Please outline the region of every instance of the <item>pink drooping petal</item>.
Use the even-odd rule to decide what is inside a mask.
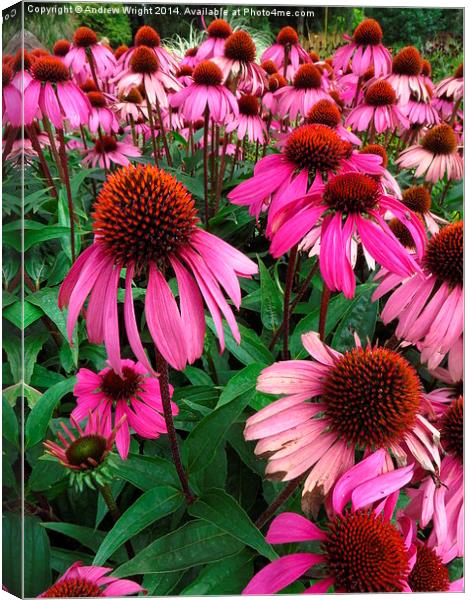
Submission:
[[[264,594],[274,594],[283,589],[296,580],[309,570],[312,566],[323,561],[323,556],[307,553],[299,553],[282,557],[274,561],[257,573],[245,588],[242,593],[243,595]]]
[[[182,324],[188,324],[186,338],[188,362],[192,363],[202,355],[204,343],[205,327],[204,309],[200,293],[196,284],[188,272],[174,256],[170,260],[176,275],[180,299],[180,305]]]
[[[150,333],[159,351],[169,364],[178,370],[183,370],[187,363],[186,343],[183,325],[176,301],[167,282],[155,265],[151,263],[150,267],[148,287],[145,302],[145,312]]]
[[[119,281],[121,269],[119,266],[115,266],[109,278],[108,285],[104,301],[103,320],[103,327],[104,341],[109,363],[116,373],[122,374],[121,364],[119,330],[117,295]]]
[[[347,471],[337,482],[333,490],[332,503],[333,508],[336,514],[341,514],[347,503],[351,500],[354,489],[363,482],[367,482],[375,477],[381,472],[385,459],[385,450],[379,449]]]
[[[132,289],[132,281],[134,273],[134,264],[129,264],[126,270],[124,309],[124,315],[126,331],[131,348],[137,358],[147,370],[149,372],[154,372],[150,364],[142,344],[136,321]]]
[[[352,510],[355,511],[370,505],[375,501],[380,500],[405,486],[412,479],[414,465],[412,464],[405,467],[399,468],[389,472],[379,475],[373,479],[359,485],[353,490],[351,498],[352,502]]]
[[[273,544],[277,544],[297,542],[316,540],[324,542],[327,538],[326,534],[310,521],[306,518],[295,513],[289,512],[284,512],[276,517],[272,522],[266,536],[266,542]]]

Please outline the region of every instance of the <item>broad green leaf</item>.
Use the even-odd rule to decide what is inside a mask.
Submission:
[[[354,347],[355,343],[353,334],[357,332],[363,345],[373,338],[378,312],[378,302],[372,302],[371,297],[376,285],[370,284],[367,288],[363,288],[359,294],[356,294],[347,311],[339,323],[334,334],[331,345],[340,352],[344,352]]]
[[[46,491],[50,489],[59,482],[63,480],[67,477],[67,470],[58,461],[46,460],[37,460],[33,468],[27,483],[28,488],[33,491]]]
[[[216,562],[203,568],[194,581],[183,589],[179,595],[205,596],[212,595],[235,595],[240,594],[242,589],[247,585],[253,574],[253,563],[254,553],[244,548],[240,553]]]
[[[22,583],[22,519],[20,514],[5,512],[2,515],[2,544],[3,548],[2,557],[2,583],[7,587],[9,592],[14,595],[21,598],[23,596]],[[46,590],[46,585],[43,589],[32,595],[37,596],[40,592]]]
[[[66,311],[62,311],[58,306],[58,297],[59,287],[53,288],[46,288],[27,296],[26,300],[30,303],[41,308],[44,313],[54,322],[64,339],[68,342],[68,338],[66,328]],[[77,365],[78,355],[76,332],[75,331],[73,338],[74,345],[71,349],[72,355],[75,365]]]
[[[174,465],[169,461],[163,458],[155,456],[145,456],[132,453],[129,453],[127,460],[123,461],[116,457],[113,468],[115,475],[120,477],[141,490],[146,491],[160,485],[169,486],[179,486],[179,480]]]
[[[263,324],[268,330],[273,331],[280,325],[283,319],[283,299],[281,291],[272,278],[268,270],[259,257],[258,259],[261,287],[261,319]]]
[[[87,548],[88,548],[95,553],[106,536],[106,532],[97,530],[93,528],[69,523],[55,522],[44,522],[40,524],[47,529],[64,535],[75,540]]]
[[[18,447],[19,442],[18,435],[19,431],[18,422],[16,415],[13,409],[9,404],[6,399],[4,395],[2,395],[2,436],[16,447]]]
[[[277,554],[265,540],[263,535],[252,521],[244,510],[235,500],[222,489],[213,489],[208,491],[200,498],[195,502],[189,506],[188,511],[192,516],[209,521],[241,542],[257,551],[260,554],[271,560],[277,559]]]
[[[134,504],[125,511],[115,524],[108,534],[99,548],[95,558],[93,564],[97,565],[102,564],[125,542],[156,521],[174,512],[182,505],[184,498],[180,490],[170,487],[164,487],[162,486],[151,489],[138,498]]]
[[[184,574],[183,570],[178,572],[159,573],[155,574],[153,573],[144,575],[142,586],[148,591],[148,597],[158,597],[171,595],[171,594],[182,578]]]
[[[11,322],[15,326],[22,330],[30,325],[43,316],[43,313],[40,309],[26,301],[24,302],[23,307],[21,302],[17,301],[7,307],[3,312],[3,316]]]
[[[164,573],[185,570],[200,565],[205,565],[238,553],[242,550],[243,545],[234,538],[212,524],[199,520],[195,520],[185,524],[180,528],[161,537],[142,550],[132,559],[114,571],[114,577],[125,577],[137,574],[158,573]]]
[[[46,532],[37,518],[30,516],[25,516],[23,524],[24,540],[24,597],[36,597],[50,586],[51,582],[50,555],[50,543]],[[17,536],[21,536],[21,529]]]
[[[26,384],[30,384],[31,377],[36,363],[37,357],[43,346],[49,337],[49,333],[45,332],[37,332],[27,336],[24,340],[24,380]]]
[[[353,307],[359,297],[370,291],[372,284],[366,283],[357,286],[354,299],[347,299],[342,293],[338,293],[330,299],[328,308],[325,332],[326,336],[330,335],[338,324]],[[303,358],[308,356],[301,342],[301,334],[311,331],[318,331],[318,326],[320,307],[320,306],[300,320],[295,329],[291,337],[290,346],[292,358]]]
[[[210,414],[202,419],[190,433],[183,446],[183,456],[185,460],[187,468],[190,473],[195,473],[207,467],[211,462],[219,445],[225,438],[228,430],[244,409],[248,403],[252,394],[251,389],[228,403],[216,409]]]
[[[265,364],[259,363],[255,363],[247,366],[235,374],[228,382],[221,394],[216,408],[224,405],[230,402],[242,394],[250,390],[254,391],[258,375],[265,366]]]
[[[64,396],[72,391],[76,381],[75,376],[62,382],[56,384],[47,390],[41,397],[32,410],[26,422],[25,433],[26,443],[26,447],[30,447],[43,440],[45,436],[51,418],[55,407]]]
[[[240,361],[243,365],[248,365],[254,362],[262,363],[268,365],[272,363],[274,359],[271,353],[256,333],[250,329],[242,325],[238,325],[241,336],[241,343],[237,344],[233,337],[227,324],[224,321],[224,329],[225,341],[228,351]],[[212,332],[216,335],[215,326],[211,318],[207,318],[207,323]]]

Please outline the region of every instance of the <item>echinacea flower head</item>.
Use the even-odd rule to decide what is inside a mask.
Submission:
[[[325,89],[324,83],[321,72],[311,62],[300,66],[294,76],[292,85],[283,87],[276,92],[275,95],[278,101],[278,110],[281,116],[288,116],[292,122],[299,116],[305,117],[313,104],[322,99],[330,99],[329,95]]]
[[[165,74],[173,76],[178,67],[178,61],[174,56],[161,45],[161,39],[159,34],[152,26],[144,25],[138,29],[134,37],[134,46],[130,48],[126,51],[120,54],[117,64],[117,71],[126,71],[130,68],[132,58],[139,48],[146,48],[157,58],[159,69]]]
[[[321,173],[327,173],[338,169],[345,154],[345,147],[339,136],[331,128],[321,125],[314,125],[306,124],[297,128],[290,134],[285,143],[282,155],[271,155],[260,160],[255,167],[254,176],[231,191],[228,197],[236,204],[250,204],[250,214],[259,215],[264,205],[269,205],[270,197],[286,188],[291,179],[298,179],[293,176],[300,172],[304,177],[306,187],[309,177],[315,177],[317,171]]]
[[[211,61],[205,60],[195,66],[192,75],[192,82],[181,90],[170,97],[170,106],[179,108],[183,117],[190,121],[196,121],[204,116],[207,108],[210,118],[217,123],[225,123],[231,115],[238,116],[238,106],[235,96],[226,86],[222,85],[223,75],[218,65]]]
[[[287,81],[280,73],[274,73],[268,77],[267,85],[267,89],[266,93],[262,97],[262,102],[263,106],[267,109],[274,115],[278,115],[278,100],[275,95],[275,92],[282,87],[289,85]]]
[[[116,164],[126,166],[130,164],[129,157],[136,157],[141,155],[140,150],[132,144],[119,141],[114,135],[104,135],[94,140],[94,145],[86,150],[83,163],[94,167],[98,165],[102,168],[109,169],[112,164]]]
[[[398,318],[395,334],[398,338],[416,345],[421,352],[421,360],[432,370],[439,366],[447,355],[449,366],[455,380],[461,379],[460,371],[462,367],[461,345],[463,330],[463,222],[458,222],[445,226],[428,241],[423,258],[420,262],[424,273],[404,278],[382,270],[377,274],[380,284],[372,296],[375,300],[394,290],[386,302],[381,315],[385,325]]]
[[[91,108],[89,120],[89,131],[96,134],[100,126],[106,134],[118,133],[120,125],[113,111],[108,107],[108,103],[105,95],[98,91],[92,91],[87,93],[87,97],[89,101]]]
[[[77,128],[81,125],[87,124],[91,108],[88,100],[80,88],[71,80],[69,70],[59,57],[46,56],[35,60],[31,67],[31,73],[33,78],[25,89],[24,98],[24,116],[26,124],[36,117],[39,108],[42,116],[47,117],[56,128],[62,129],[64,125],[64,120],[67,120],[72,128]]]
[[[261,63],[261,66],[266,73],[268,75],[272,75],[278,72],[278,68],[276,64],[271,60],[266,60]]]
[[[267,83],[265,71],[259,65],[255,63],[256,55],[256,47],[250,35],[244,31],[235,31],[225,40],[224,47],[224,52],[222,56],[214,57],[214,62],[219,66],[223,73],[224,81],[228,83],[230,87],[251,94],[260,95],[264,92]]]
[[[66,598],[89,597],[102,597],[123,596],[132,595],[144,591],[140,585],[130,580],[117,578],[110,575],[112,568],[93,566],[83,566],[83,562],[79,561],[71,565],[59,579],[47,590],[38,596],[44,598],[52,598],[61,597]]]
[[[463,507],[464,485],[463,457],[464,435],[464,401],[462,395],[455,396],[449,403],[449,398],[439,399],[437,394],[433,394],[432,406],[438,416],[436,425],[440,432],[441,442],[445,452],[438,478],[429,476],[421,479],[418,487],[409,487],[406,491],[411,500],[403,510],[406,515],[424,529],[432,523],[432,529],[426,544],[433,548],[441,559],[446,563],[464,554],[464,522]]]
[[[113,462],[110,453],[113,447],[116,437],[125,420],[125,415],[116,421],[113,429],[107,415],[97,414],[87,412],[88,419],[84,430],[72,415],[70,421],[75,434],[62,420],[60,424],[62,431],[58,431],[57,436],[60,442],[54,442],[49,440],[44,443],[46,453],[59,460],[62,465],[68,469],[71,483],[81,491],[85,485],[92,488],[103,485],[112,478],[111,468]]]
[[[199,47],[195,56],[197,62],[210,59],[224,54],[225,41],[233,32],[232,28],[228,22],[223,19],[214,19],[207,28],[207,39],[202,42]]]
[[[343,127],[341,114],[338,106],[334,100],[330,96],[329,99],[322,99],[315,103],[310,109],[305,119],[305,123],[312,124],[319,124],[327,126],[335,130],[342,139],[357,145],[361,145],[361,140],[351,131]]]
[[[121,271],[126,268],[124,307],[124,322],[130,346],[138,360],[148,371],[152,371],[142,345],[135,315],[132,290],[134,276],[146,280],[145,314],[151,336],[157,348],[170,365],[181,370],[202,355],[205,330],[203,297],[209,309],[223,350],[224,345],[223,314],[236,341],[241,341],[234,315],[223,294],[222,286],[237,309],[241,303],[241,293],[237,277],[249,277],[258,271],[256,265],[241,253],[222,240],[198,227],[198,219],[194,199],[184,186],[168,173],[152,165],[126,166],[107,177],[94,206],[93,217],[94,243],[80,255],[62,284],[58,302],[61,307],[68,305],[67,329],[70,339],[85,299],[91,293],[86,316],[88,336],[93,343],[105,343],[109,363],[116,373],[121,374],[119,327],[117,295]],[[179,294],[179,307],[168,283],[171,271],[176,277]]]
[[[458,151],[458,144],[456,135],[452,127],[444,123],[435,126],[424,135],[419,144],[413,145],[402,151],[396,160],[396,164],[402,168],[416,168],[415,177],[419,177],[424,176],[425,180],[434,183],[442,179],[446,176],[449,180],[460,179],[463,177],[463,160]]]
[[[63,57],[69,52],[71,45],[71,43],[66,39],[60,39],[55,42],[53,48],[53,53],[54,55],[59,57]]]
[[[395,91],[398,99],[398,103],[406,105],[409,101],[412,94],[417,101],[425,100],[429,100],[429,94],[424,76],[421,74],[422,66],[422,57],[418,50],[413,46],[407,46],[399,51],[392,61],[392,73],[387,77],[387,81],[391,84]]]
[[[118,72],[111,81],[116,83],[118,94],[125,95],[129,93],[131,89],[136,88],[142,89],[151,105],[158,103],[161,107],[168,108],[168,92],[174,92],[180,89],[181,85],[176,79],[172,73],[166,71],[161,68],[160,56],[153,48],[143,45],[130,49],[128,53],[121,58],[127,57],[126,63],[127,67]],[[176,67],[171,71],[177,71]]]
[[[142,365],[127,359],[121,362],[120,374],[116,373],[112,368],[108,367],[97,373],[85,368],[80,369],[77,375],[77,383],[74,389],[74,394],[77,398],[77,405],[71,415],[76,421],[80,421],[90,414],[95,415],[110,428],[112,421],[115,425],[122,422],[116,434],[116,446],[122,459],[126,459],[129,451],[130,443],[130,427],[143,438],[154,439],[167,432],[165,421],[163,417],[163,407],[161,398],[159,380],[155,377],[150,375]],[[174,415],[178,414],[178,407],[171,401],[171,408]]]
[[[22,98],[21,91],[12,83],[14,75],[13,69],[11,65],[7,63],[2,63],[2,105],[3,109],[2,116],[5,124],[10,124],[14,127],[21,127],[23,119],[22,116]]]
[[[97,76],[101,79],[105,79],[112,75],[116,65],[116,60],[112,51],[104,45],[98,42],[97,34],[90,28],[82,26],[75,31],[73,38],[73,43],[66,54],[63,58],[64,64],[72,69],[73,73],[78,76],[84,71],[89,71],[88,61],[89,59],[93,61]]]
[[[242,140],[246,137],[251,142],[258,142],[262,145],[267,138],[268,133],[264,122],[260,115],[260,103],[259,98],[250,94],[242,94],[238,100],[238,115],[235,115],[226,127],[227,134],[236,130],[238,139]]]
[[[292,26],[286,26],[281,29],[278,34],[276,39],[276,43],[267,48],[261,56],[261,61],[271,61],[275,64],[277,68],[287,79],[291,80],[301,64],[312,62],[308,52],[304,49],[300,43],[297,31]]]
[[[403,276],[409,276],[420,270],[415,261],[392,233],[382,215],[388,210],[400,220],[409,232],[416,245],[419,256],[423,255],[426,238],[422,221],[398,200],[385,194],[379,178],[353,171],[330,176],[326,184],[316,180],[308,193],[288,202],[273,215],[271,222],[271,254],[275,257],[281,256],[296,244],[300,243],[303,250],[312,245],[312,236],[320,240],[319,262],[322,276],[329,289],[341,291],[348,297],[353,297],[355,292],[353,240],[359,240],[371,257],[381,264]]]
[[[243,594],[272,594],[280,591],[318,565],[311,577],[319,580],[304,593],[325,593],[332,584],[336,592],[351,593],[396,592],[407,590],[407,578],[413,565],[414,549],[410,537],[404,536],[391,520],[400,488],[410,481],[412,474],[410,467],[404,467],[392,472],[383,472],[381,468],[385,455],[384,450],[378,450],[344,474],[335,485],[332,496],[332,509],[325,529],[319,527],[303,516],[290,512],[281,513],[271,523],[266,538],[267,543],[280,544],[307,542],[317,542],[317,554],[309,550],[293,554],[288,554],[277,559],[257,573],[244,589]]]
[[[453,102],[459,101],[463,96],[464,90],[463,67],[463,63],[461,63],[452,76],[443,80],[436,86],[435,93],[438,98],[442,98],[450,100]]]
[[[126,45],[120,45],[116,49],[115,48],[114,55],[117,61],[118,60],[129,50],[129,47]]]
[[[392,60],[390,53],[382,44],[383,33],[380,24],[375,20],[369,18],[364,20],[357,26],[352,38],[345,36],[351,42],[345,46],[339,48],[336,52],[333,58],[333,63],[336,71],[341,70],[345,73],[350,63],[353,74],[362,77],[369,67],[373,66],[377,77],[385,77],[390,71]]]
[[[345,125],[349,126],[358,131],[367,131],[372,125],[376,133],[382,133],[400,127],[407,128],[410,124],[398,105],[397,107],[397,98],[394,90],[390,83],[384,80],[375,80],[367,89],[364,95],[364,102],[355,107],[348,116]]]
[[[434,549],[423,543],[416,544],[416,558],[415,563],[408,577],[408,583],[409,587],[412,592],[446,592],[451,590],[451,585],[448,568],[445,565]]]
[[[434,473],[439,467],[438,432],[420,413],[422,390],[419,378],[413,367],[399,353],[380,347],[357,347],[343,354],[339,353],[320,341],[318,334],[311,332],[302,336],[302,343],[314,360],[293,360],[275,363],[261,371],[256,388],[264,393],[283,394],[282,398],[268,405],[247,420],[244,436],[246,440],[259,440],[255,448],[255,455],[269,458],[265,476],[286,482],[308,472],[303,490],[302,503],[304,512],[315,514],[334,484],[345,470],[353,466],[359,453],[367,453],[382,448],[391,452],[400,465],[415,462]],[[393,464],[390,460],[386,467],[393,470]]]
[[[439,224],[447,224],[447,222],[431,213],[432,198],[428,188],[423,185],[415,185],[404,190],[402,196],[402,201],[405,206],[422,216],[429,231],[433,234],[438,233],[440,227]]]

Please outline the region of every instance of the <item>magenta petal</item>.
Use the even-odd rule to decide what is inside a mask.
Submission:
[[[265,567],[255,575],[243,591],[242,594],[246,595],[259,594],[273,594],[283,589],[300,577],[314,565],[324,561],[322,556],[309,553],[299,553],[279,558]]]
[[[266,542],[276,544],[316,540],[323,541],[327,539],[326,534],[310,521],[306,518],[298,514],[290,512],[286,512],[277,516],[272,522],[266,536]]]
[[[128,580],[125,579],[121,580],[117,580],[111,583],[103,590],[102,595],[106,597],[113,596],[111,597],[116,597],[134,594],[141,592],[143,589],[138,583]]]
[[[145,312],[150,332],[158,349],[171,366],[178,370],[183,370],[187,362],[186,341],[182,322],[176,301],[167,282],[155,265],[151,263],[147,293],[145,300]]]
[[[118,287],[121,269],[119,266],[115,266],[109,278],[108,287],[104,301],[103,316],[103,327],[104,341],[109,363],[116,373],[121,374],[122,370],[120,354],[119,325],[118,315],[117,294]]]
[[[153,370],[148,360],[140,338],[135,316],[134,305],[132,291],[132,282],[134,271],[134,265],[132,264],[127,267],[126,274],[125,288],[124,311],[125,326],[130,346],[135,355],[142,365],[152,374]]]
[[[379,449],[368,457],[357,464],[340,477],[335,486],[333,492],[332,501],[333,509],[336,514],[341,514],[346,505],[351,499],[354,490],[358,485],[371,479],[377,476],[380,472],[385,460],[385,450]]]
[[[405,486],[412,479],[414,465],[413,464],[379,475],[372,480],[367,481],[357,486],[352,492],[352,510],[358,510],[367,506],[378,500],[380,500]]]
[[[204,343],[205,327],[204,309],[200,292],[195,282],[188,272],[174,256],[170,261],[175,272],[177,280],[180,299],[180,305],[182,322],[190,325],[187,329],[187,334],[186,339],[188,360],[191,364],[202,355]]]

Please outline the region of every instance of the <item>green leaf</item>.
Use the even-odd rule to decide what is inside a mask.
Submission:
[[[243,545],[231,536],[212,524],[199,520],[195,520],[185,524],[180,528],[159,538],[141,551],[132,559],[115,570],[113,575],[117,577],[125,577],[137,574],[158,573],[164,573],[185,570],[200,565],[204,565],[220,560],[238,553],[243,549]]]
[[[26,447],[30,447],[43,440],[45,436],[51,418],[55,407],[64,396],[72,391],[77,379],[73,377],[62,382],[56,384],[47,390],[41,397],[32,410],[26,422],[25,433],[26,443]]]
[[[273,560],[279,556],[276,553],[272,548],[265,540],[263,535],[249,517],[242,507],[241,508],[234,498],[221,489],[213,489],[208,491],[193,504],[189,506],[188,511],[192,516],[209,521],[244,544],[249,546],[268,559]]]
[[[44,313],[54,322],[64,339],[68,343],[68,337],[66,329],[66,312],[58,308],[58,294],[59,290],[58,286],[53,288],[45,288],[28,296],[26,300],[30,303],[41,308]],[[71,350],[75,366],[78,364],[78,353],[76,333],[75,331],[73,338],[74,345]]]
[[[22,583],[22,519],[20,514],[16,514],[9,512],[2,513],[2,545],[3,549],[2,556],[2,582],[8,589],[10,593],[20,598],[23,596]],[[38,592],[45,591],[46,587]],[[37,594],[32,595],[37,596]]]
[[[50,586],[51,580],[50,557],[50,543],[46,532],[40,523],[39,519],[29,516],[25,516],[23,524],[24,540],[24,597],[36,597]],[[21,529],[18,533],[18,539],[21,539]]]
[[[279,327],[283,319],[283,299],[281,291],[272,278],[269,272],[259,257],[258,258],[261,287],[261,319],[263,324],[268,330],[273,331]]]
[[[4,335],[2,340],[3,346],[7,356],[13,380],[15,383],[19,383],[22,379],[22,371],[23,367],[21,341],[13,336],[8,336]]]
[[[356,293],[355,297],[351,302],[348,309],[339,323],[334,334],[331,345],[340,352],[344,352],[351,349],[355,344],[354,337],[354,332],[358,334],[363,345],[373,338],[378,312],[378,302],[371,302],[371,296],[377,284],[364,284],[368,286],[361,289],[360,293]]]
[[[37,357],[47,339],[49,338],[49,334],[46,332],[37,332],[28,336],[24,340],[24,380],[26,384],[30,384],[31,377],[36,363]]]
[[[146,574],[143,579],[142,586],[148,591],[148,597],[158,597],[171,595],[171,593],[175,588],[184,575],[184,571],[177,571],[179,572],[159,573]]]
[[[27,483],[30,490],[35,491],[46,491],[52,488],[53,486],[67,477],[67,473],[66,468],[57,461],[47,460],[38,460],[33,467],[32,471]]]
[[[3,312],[3,316],[11,322],[15,326],[22,330],[30,325],[43,316],[43,312],[38,308],[25,300],[23,307],[21,302],[16,302],[7,307]]]
[[[103,564],[109,556],[111,556],[122,544],[147,527],[156,521],[176,511],[184,502],[184,498],[180,490],[170,487],[165,487],[161,486],[152,489],[146,492],[130,507],[125,511],[115,524],[104,540],[99,549],[92,564],[98,565]]]
[[[326,337],[331,333],[342,319],[346,319],[346,316],[353,307],[358,298],[371,290],[371,283],[366,283],[357,286],[354,299],[348,299],[341,293],[332,297],[329,303],[325,331]],[[301,340],[301,334],[312,331],[318,331],[318,327],[320,307],[319,305],[315,310],[310,313],[300,320],[291,336],[290,345],[292,357],[296,359],[306,357],[307,353],[303,347]]]
[[[174,465],[169,461],[161,457],[153,456],[145,456],[132,453],[129,453],[127,460],[121,460],[116,456],[112,469],[115,475],[120,477],[133,485],[139,489],[146,491],[161,485],[178,487],[179,481]]]
[[[255,390],[256,383],[258,375],[265,366],[265,364],[259,363],[255,363],[247,366],[235,374],[228,382],[221,394],[216,409],[230,402],[240,395],[250,390]]]
[[[18,422],[16,415],[13,409],[9,404],[6,399],[4,395],[2,395],[2,436],[16,447],[18,447],[18,435],[19,431]]]
[[[254,362],[262,363],[267,366],[272,363],[274,359],[271,353],[256,333],[250,329],[240,324],[238,325],[241,336],[241,343],[239,344],[235,341],[226,322],[223,324],[226,346],[230,353],[238,359],[243,365],[248,365]],[[207,323],[212,332],[216,335],[215,326],[211,318],[207,318]]]
[[[240,553],[216,562],[203,568],[194,581],[181,591],[179,595],[205,596],[212,595],[237,595],[247,585],[253,574],[253,562],[254,556],[251,551],[244,549]]]
[[[183,446],[183,454],[189,473],[195,473],[207,467],[211,462],[219,445],[225,438],[229,428],[245,408],[249,401],[253,392],[249,390],[228,403],[216,409],[210,414],[202,419],[190,433]]]
[[[75,540],[84,546],[90,549],[94,552],[96,552],[106,535],[106,532],[100,531],[93,528],[69,523],[55,522],[44,522],[40,524],[47,529],[64,535]]]

